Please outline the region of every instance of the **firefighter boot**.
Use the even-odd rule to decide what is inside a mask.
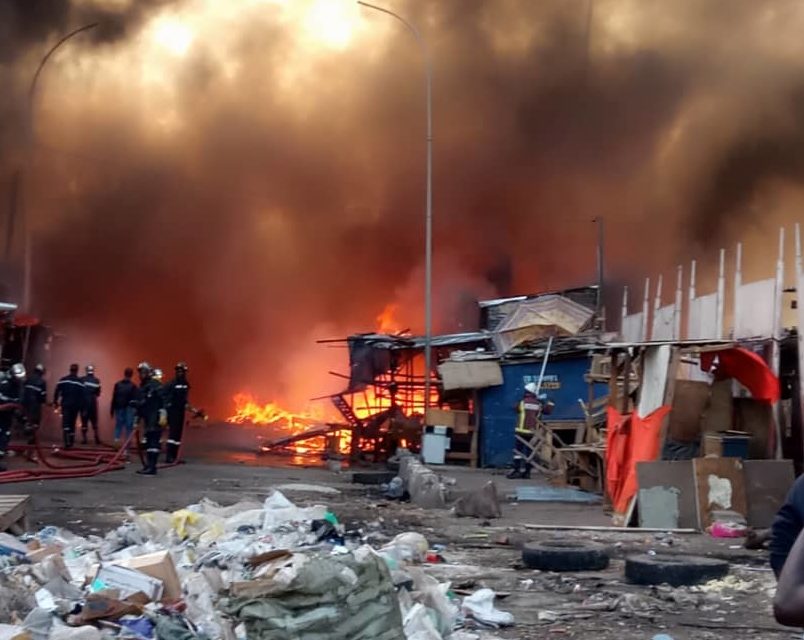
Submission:
[[[516,456],[513,461],[513,467],[506,476],[507,478],[512,479],[528,478],[530,476],[529,471],[529,466],[523,458],[519,456]]]
[[[172,442],[168,442],[166,446],[166,456],[165,460],[167,464],[171,464],[176,462],[178,450],[178,446]]]

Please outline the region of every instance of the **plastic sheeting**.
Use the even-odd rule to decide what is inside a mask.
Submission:
[[[758,354],[741,347],[734,347],[713,352],[701,353],[701,368],[706,371],[710,371],[716,356],[718,360],[717,373],[718,378],[733,378],[737,380],[747,388],[755,399],[771,403],[777,402],[780,397],[780,383],[765,361]]]
[[[502,320],[494,332],[493,340],[498,353],[504,354],[523,342],[551,336],[575,336],[586,327],[594,315],[594,310],[559,295],[545,295],[535,299],[520,302],[514,310]]]
[[[226,607],[227,611],[245,625],[248,639],[282,640],[403,640],[404,636],[398,599],[385,561],[370,551],[353,556],[334,557],[314,556],[298,570],[297,575],[284,590],[256,598],[242,598],[234,600]]]

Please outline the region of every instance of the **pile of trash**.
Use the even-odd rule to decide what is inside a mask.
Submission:
[[[494,592],[484,588],[461,600],[450,591],[450,585],[429,576],[423,563],[432,553],[426,539],[415,531],[401,534],[381,548],[372,548],[358,532],[348,532],[325,505],[298,507],[276,490],[263,502],[245,501],[226,507],[207,500],[174,512],[128,513],[129,521],[104,536],[81,537],[61,528],[47,527],[35,534],[18,537],[0,533],[0,640],[97,640],[111,638],[190,640],[295,639],[436,640],[465,637],[463,629],[493,629],[513,624],[513,616],[494,608]]]

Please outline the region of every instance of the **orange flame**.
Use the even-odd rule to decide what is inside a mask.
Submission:
[[[396,303],[389,303],[384,308],[380,314],[376,318],[377,326],[376,330],[378,333],[385,334],[394,335],[402,332],[402,329],[395,317],[399,310],[399,305]]]
[[[271,402],[260,404],[250,393],[239,393],[234,396],[235,408],[235,413],[225,421],[234,424],[242,424],[246,423],[258,425],[276,426],[294,433],[296,425],[309,426],[314,423],[324,421],[325,417],[322,412],[309,411],[300,413],[296,413],[283,409],[280,405]]]
[[[239,393],[234,396],[235,413],[225,421],[232,424],[250,424],[274,427],[287,436],[298,435],[310,430],[327,421],[323,406],[317,409],[299,413],[286,410],[276,403],[260,403],[249,393]],[[344,453],[348,453],[350,445],[350,438],[347,432],[337,432],[325,436],[321,435],[302,441],[294,443],[288,447],[300,454],[323,453],[329,449]],[[334,443],[331,447],[327,446],[327,439],[334,439]]]

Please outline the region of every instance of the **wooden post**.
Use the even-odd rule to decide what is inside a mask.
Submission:
[[[734,339],[736,336],[736,331],[741,311],[741,297],[742,275],[741,269],[742,257],[742,243],[737,243],[736,252],[735,274],[734,285],[734,293],[733,314],[731,335]]]
[[[645,281],[643,305],[642,330],[641,340],[644,341],[648,340],[648,335],[649,303],[650,278],[646,277]]]
[[[652,340],[657,338],[653,335],[655,327],[656,319],[658,312],[661,307],[662,296],[663,280],[663,275],[660,274],[658,278],[656,292],[654,300],[653,315],[653,321],[651,324],[651,332],[650,339]]]
[[[723,338],[724,310],[725,286],[725,249],[720,249],[719,272],[716,299],[716,305],[717,327],[716,337],[719,341]]]
[[[779,244],[775,280],[774,311],[774,323],[772,341],[771,363],[774,374],[780,378],[780,344],[782,336],[782,301],[784,293],[784,254],[785,228],[781,227],[779,233]],[[777,401],[773,409],[773,424],[776,436],[774,449],[771,453],[773,458],[782,459],[782,429],[781,402]]]
[[[677,268],[677,283],[675,300],[674,313],[673,338],[675,340],[681,340],[681,328],[683,297],[683,266],[679,265]]]
[[[621,313],[621,319],[620,334],[623,339],[625,339],[624,332],[625,327],[625,323],[628,313],[628,297],[629,289],[626,284],[623,291],[623,297]]]
[[[691,260],[690,281],[688,295],[687,320],[685,337],[689,339],[692,333],[692,312],[693,306],[696,296],[696,270],[697,264],[695,259]],[[696,336],[697,334],[697,327],[696,329]]]

